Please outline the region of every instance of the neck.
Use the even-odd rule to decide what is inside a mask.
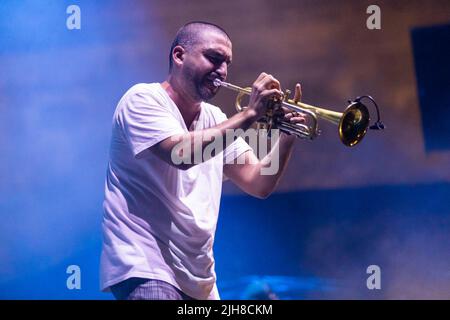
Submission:
[[[201,107],[201,101],[193,99],[186,91],[186,89],[172,76],[170,74],[166,81],[161,84],[164,89],[165,89],[169,96],[174,102],[178,108],[186,124],[186,127],[189,128],[194,120],[197,118],[200,113]]]

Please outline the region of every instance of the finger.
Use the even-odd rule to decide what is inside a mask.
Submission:
[[[289,120],[294,117],[293,113],[291,112],[286,114],[285,113],[284,119]]]
[[[265,98],[277,98],[281,99],[282,95],[282,92],[279,90],[275,88],[276,89],[267,89],[263,91],[262,90],[261,96]]]
[[[302,96],[302,91],[301,86],[298,82],[295,87],[294,101],[297,102],[299,102],[301,100]]]
[[[280,82],[270,74],[264,73],[263,71],[254,83],[253,86],[260,89],[262,88],[269,89],[281,89]]]
[[[264,72],[262,72],[257,78],[254,82],[252,86],[253,86],[253,88],[259,91],[262,91],[264,78],[266,78],[268,74]]]
[[[280,90],[281,89],[280,82],[271,75],[270,74],[265,78],[264,79],[266,83],[266,88],[270,89],[274,89],[275,88]]]
[[[285,115],[285,119],[289,120],[292,119],[295,121],[297,119],[305,119],[305,116],[304,116],[297,112],[290,112]]]
[[[256,81],[260,81],[266,77],[268,76],[268,74],[264,72],[262,72],[258,77]]]
[[[291,117],[290,120],[291,123],[305,123],[306,121],[305,117],[303,116],[298,116],[294,117]]]

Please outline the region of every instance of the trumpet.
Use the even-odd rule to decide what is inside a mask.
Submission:
[[[358,97],[354,100],[348,100],[349,104],[343,112],[338,112],[314,106],[301,102],[297,102],[292,99],[289,99],[290,91],[286,90],[283,94],[281,100],[271,100],[265,116],[257,121],[260,127],[270,130],[277,128],[284,132],[298,137],[304,139],[314,139],[321,133],[318,127],[318,118],[326,120],[334,124],[338,125],[339,138],[344,145],[350,147],[354,146],[360,142],[364,137],[368,129],[384,129],[384,125],[380,119],[379,110],[377,105],[373,98],[367,95]],[[241,105],[242,98],[246,95],[250,95],[252,91],[250,87],[243,88],[230,83],[215,79],[213,84],[217,87],[223,87],[234,91],[238,93],[235,103],[236,111],[241,112],[246,108]],[[293,112],[299,113],[309,119],[310,124],[294,124],[282,119],[277,111],[281,109],[282,106]],[[362,98],[369,98],[374,104],[377,111],[378,119],[375,124],[369,127],[370,121],[370,114],[367,107],[361,101]]]

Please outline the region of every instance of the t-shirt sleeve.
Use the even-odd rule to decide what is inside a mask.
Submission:
[[[248,151],[253,151],[253,150],[243,138],[239,137],[236,139],[224,150],[223,155],[223,160],[224,164],[231,164],[237,158],[242,154]],[[222,112],[221,111],[218,115],[218,123],[222,122],[226,120],[227,120],[227,116]]]
[[[118,115],[119,123],[122,129],[126,139],[135,157],[139,157],[140,153],[161,141],[173,135],[186,133],[179,121],[170,109],[151,97],[148,93],[136,92],[138,93],[132,93],[122,101],[123,104]]]
[[[242,154],[248,151],[252,151],[253,149],[247,144],[243,138],[239,137],[225,149],[223,153],[223,157],[224,164],[230,164]]]

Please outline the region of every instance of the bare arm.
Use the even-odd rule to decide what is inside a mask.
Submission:
[[[197,155],[203,155],[206,147],[216,139],[221,139],[222,143],[220,152],[223,150],[232,142],[225,138],[228,129],[241,129],[246,130],[259,118],[266,112],[266,100],[275,96],[281,97],[281,94],[279,82],[270,75],[263,73],[256,80],[253,85],[248,108],[243,112],[237,114],[225,121],[214,127],[202,130],[172,136],[158,143],[150,148],[159,158],[172,165],[180,169],[185,170],[197,164],[209,160]],[[185,159],[188,161],[181,161]]]
[[[260,161],[252,151],[248,151],[240,155],[241,159],[238,159],[237,163],[224,165],[224,172],[226,176],[245,192],[253,196],[260,198],[266,198],[275,190],[287,166],[289,160],[292,153],[294,141],[295,137],[281,134],[279,139],[268,154]]]
[[[236,163],[224,165],[224,173],[238,186],[245,192],[259,198],[266,198],[274,191],[285,171],[289,160],[292,153],[295,137],[281,133],[280,137],[271,150],[263,159],[259,160],[253,152],[249,151],[242,154]],[[287,113],[285,119],[295,123],[299,123],[304,122],[304,117],[300,116],[295,116],[291,113]],[[297,84],[295,90],[295,94],[294,101],[299,101],[301,98],[301,86]]]
[[[228,129],[248,129],[255,120],[255,111],[248,109],[245,111],[237,114],[217,126],[210,128],[172,136],[160,142],[150,149],[161,159],[179,169],[186,170],[198,163],[196,161],[202,162],[208,160],[203,158],[205,148],[216,139],[221,139],[222,143],[222,151],[228,146],[225,144],[233,142],[224,138]],[[187,161],[174,161],[174,156],[180,159],[184,159]]]

